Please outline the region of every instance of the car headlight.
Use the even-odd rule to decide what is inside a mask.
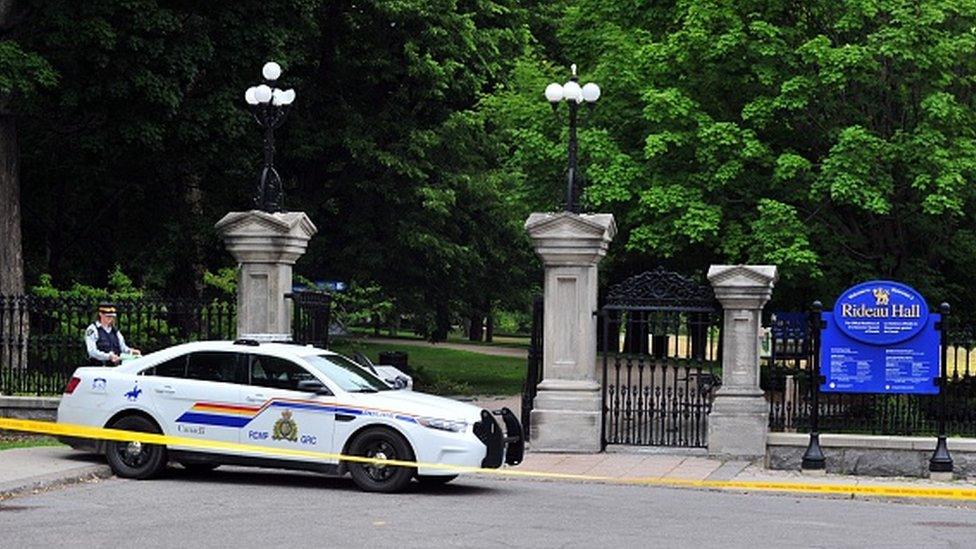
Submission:
[[[425,417],[417,418],[417,422],[422,425],[429,428],[453,432],[461,432],[465,430],[468,424],[464,421],[456,421],[437,418]]]

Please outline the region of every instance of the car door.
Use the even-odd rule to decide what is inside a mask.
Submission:
[[[315,384],[319,381],[304,366],[284,358],[256,353],[249,356],[250,384],[244,388],[244,399],[247,404],[261,406],[261,410],[242,432],[242,442],[272,448],[284,448],[331,452],[335,417],[335,396],[330,394],[316,394],[313,388],[303,388],[309,383]],[[272,455],[268,456],[288,460],[288,456]]]
[[[171,435],[238,443],[241,438],[239,433],[258,411],[259,407],[246,405],[242,400],[242,384],[246,379],[243,354],[223,351],[198,351],[181,356],[157,366],[154,373],[155,379],[151,387],[157,412],[168,425]]]

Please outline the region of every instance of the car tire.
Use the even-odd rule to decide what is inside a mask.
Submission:
[[[105,451],[107,460],[114,474],[121,478],[148,479],[156,475],[166,466],[166,448],[162,445],[107,441]],[[131,415],[122,417],[108,426],[113,429],[159,434],[160,430],[153,422],[143,416]]]
[[[414,454],[408,443],[402,436],[388,428],[368,428],[355,437],[349,447],[349,454],[354,456],[375,457],[394,460],[414,461]],[[353,462],[348,462],[347,466],[356,485],[363,491],[389,493],[401,491],[409,484],[416,471],[414,468]]]
[[[196,462],[180,462],[180,465],[187,470],[194,473],[204,473],[212,471],[219,467],[220,463]]]
[[[459,475],[435,476],[423,476],[417,475],[417,480],[423,487],[435,487],[444,485],[456,479]]]

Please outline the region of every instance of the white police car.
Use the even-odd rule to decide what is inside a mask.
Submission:
[[[289,344],[242,341],[188,343],[156,352],[115,367],[83,367],[76,370],[66,388],[58,410],[58,422],[238,443],[268,448],[231,451],[68,438],[63,440],[76,448],[104,452],[114,473],[121,477],[146,479],[161,471],[172,460],[192,470],[208,470],[226,464],[312,470],[335,475],[349,473],[362,490],[388,492],[401,490],[414,478],[423,483],[446,483],[458,475],[450,470],[422,467],[424,463],[496,468],[521,463],[524,447],[520,424],[509,409],[492,412],[449,399],[406,390],[396,390],[346,357],[322,349]],[[275,454],[277,447],[420,462],[421,468],[410,468],[313,459]]]

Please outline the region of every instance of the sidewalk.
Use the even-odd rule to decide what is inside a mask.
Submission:
[[[741,461],[723,461],[696,455],[680,455],[665,453],[622,453],[610,452],[595,454],[533,453],[529,451],[518,470],[589,476],[608,477],[612,479],[680,480],[685,481],[716,481],[824,484],[852,486],[909,486],[923,488],[976,488],[976,479],[944,481],[904,477],[876,477],[826,474],[813,475],[795,471],[771,470],[763,468],[761,463]]]
[[[720,461],[696,455],[682,455],[659,453],[627,453],[577,454],[535,453],[529,452],[521,465],[512,470],[516,472],[535,472],[544,474],[537,477],[489,477],[548,482],[612,482],[616,479],[641,480],[636,484],[667,485],[667,481],[682,481],[686,484],[693,481],[751,483],[800,483],[833,487],[910,487],[916,489],[976,489],[976,481],[971,479],[942,482],[913,478],[888,478],[838,475],[812,476],[795,471],[774,471],[763,469],[760,464],[741,461]],[[66,447],[36,447],[0,451],[0,500],[18,494],[83,481],[112,476],[103,457],[76,452]],[[826,490],[815,494],[790,492],[790,497],[859,497],[876,499],[876,496],[846,493],[841,490]],[[753,492],[751,488],[736,486],[723,487],[711,485],[702,488]],[[953,505],[976,506],[976,500],[952,501]],[[585,478],[552,478],[544,475],[579,475]]]
[[[97,478],[106,478],[111,476],[111,472],[103,456],[81,453],[73,450],[66,446],[35,447],[0,450],[0,500],[12,495]]]

